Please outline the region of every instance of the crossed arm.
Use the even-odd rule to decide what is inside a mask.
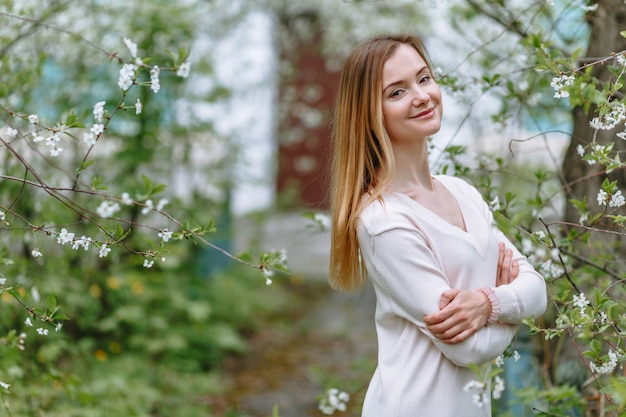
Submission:
[[[486,294],[480,291],[464,290],[453,288],[443,292],[440,297],[439,306],[440,310],[436,313],[425,316],[424,320],[429,331],[439,340],[447,344],[454,344],[462,342],[486,325],[491,314],[492,306]],[[502,241],[499,245],[499,253],[496,277],[496,287],[514,282],[519,273],[519,263],[513,259],[513,251],[506,248]]]

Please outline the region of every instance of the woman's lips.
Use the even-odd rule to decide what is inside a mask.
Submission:
[[[434,112],[434,107],[419,113],[411,118],[415,119],[416,118],[426,118],[431,117]]]

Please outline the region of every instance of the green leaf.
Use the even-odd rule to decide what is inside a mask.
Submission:
[[[83,161],[80,167],[75,170],[75,174],[78,174],[84,171],[85,170],[95,162],[93,160],[89,160],[87,161]]]
[[[114,234],[116,241],[120,241],[124,240],[131,231],[133,229],[129,228],[128,230],[124,230],[124,229],[121,224],[120,225],[118,222],[116,231]]]
[[[46,300],[46,304],[47,310],[51,312],[55,310],[57,306],[57,302],[55,297],[51,295],[49,295]]]

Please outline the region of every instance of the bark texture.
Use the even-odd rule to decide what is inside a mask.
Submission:
[[[617,169],[607,175],[603,168],[597,165],[590,165],[577,154],[577,146],[592,143],[594,136],[594,130],[590,127],[589,122],[596,114],[596,108],[592,106],[587,113],[583,107],[577,107],[573,109],[574,124],[572,138],[566,152],[562,168],[565,182],[564,186],[567,198],[564,221],[578,223],[580,215],[576,209],[568,200],[573,199],[581,200],[585,199],[592,212],[597,212],[597,195],[603,181],[607,176],[611,180],[617,180],[621,191],[626,194],[626,173],[624,169]],[[620,32],[626,29],[626,5],[623,0],[600,0],[598,9],[587,16],[591,30],[585,62],[591,62],[598,58],[608,56],[613,53],[617,53],[626,49],[626,39],[621,36]],[[621,124],[611,131],[599,130],[596,137],[596,142],[601,145],[611,142],[615,142],[614,151],[621,153],[626,149],[626,143],[615,135],[624,129],[625,125]],[[616,245],[615,249],[623,251],[626,246],[626,239],[619,234],[602,234],[602,240],[605,244]],[[611,73],[605,65],[594,65],[592,74],[603,83],[614,81]],[[600,225],[603,229],[612,230],[617,230],[611,220]],[[623,209],[619,214],[625,214]]]

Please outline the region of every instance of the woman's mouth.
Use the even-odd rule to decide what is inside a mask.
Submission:
[[[431,117],[434,113],[434,107],[433,107],[417,114],[415,114],[417,115],[410,117],[414,119],[421,118],[427,118]]]

